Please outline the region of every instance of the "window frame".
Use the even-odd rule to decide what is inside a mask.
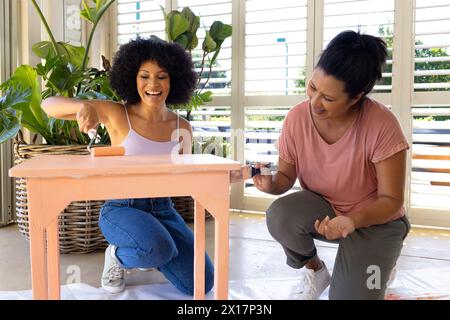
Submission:
[[[382,103],[392,106],[392,111],[398,118],[410,145],[412,141],[412,114],[411,109],[413,105],[428,104],[448,104],[450,100],[450,91],[424,92],[414,92],[414,75],[415,1],[394,0],[394,40],[393,62],[392,77],[392,91],[388,93],[374,93],[370,95]],[[245,96],[245,1],[239,0],[232,0],[232,24],[233,28],[232,43],[232,87],[230,96],[219,96],[214,98],[214,106],[231,106],[231,131],[237,133],[232,142],[232,158],[244,164],[245,132],[246,110],[253,107],[260,106],[274,107],[279,106],[294,106],[301,101],[307,99],[305,95]],[[324,28],[324,0],[307,0],[308,4],[306,70],[306,79],[311,78],[313,68],[322,49]],[[450,211],[411,207],[410,203],[411,185],[411,148],[408,153],[406,186],[405,191],[405,205],[412,223],[440,227],[450,227]],[[244,195],[244,184],[232,184],[231,191],[231,207],[239,211],[264,212],[270,204],[277,197],[267,197]],[[111,52],[117,47],[117,33],[116,29],[117,13],[115,4],[110,10]],[[166,10],[177,7],[177,0],[166,0]]]

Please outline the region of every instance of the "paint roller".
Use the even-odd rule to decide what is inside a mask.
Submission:
[[[272,171],[277,171],[277,167],[276,166],[272,166],[268,163],[261,163],[262,167],[258,168],[257,169],[255,165],[246,165],[242,166],[240,170],[237,171],[238,180],[232,180],[232,182],[240,182],[242,178],[242,180],[246,180],[251,178],[258,174],[263,175],[272,175]]]
[[[98,147],[92,147],[92,146],[95,141],[97,134],[97,128],[88,130],[88,135],[90,139],[90,141],[87,147],[87,149],[90,153],[92,157],[109,156],[121,156],[125,155],[125,148],[121,146]]]

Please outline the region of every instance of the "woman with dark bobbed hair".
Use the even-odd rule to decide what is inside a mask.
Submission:
[[[336,36],[322,53],[307,87],[308,99],[290,110],[284,121],[278,144],[279,154],[279,170],[272,176],[258,175],[254,177],[255,186],[263,192],[279,195],[291,189],[298,177],[302,190],[275,200],[267,210],[267,224],[269,232],[281,245],[286,255],[288,266],[299,269],[305,266],[300,284],[294,287],[291,293],[292,299],[317,299],[328,286],[330,299],[383,299],[386,287],[402,248],[403,241],[410,229],[403,205],[406,161],[406,151],[409,145],[395,116],[386,106],[367,96],[381,77],[387,54],[386,44],[380,38],[351,31],[345,31]],[[339,244],[332,276],[318,254],[313,239]]]
[[[150,154],[191,153],[192,129],[188,122],[169,109],[169,105],[188,103],[195,89],[197,78],[191,56],[179,45],[167,42],[153,36],[148,39],[139,38],[121,46],[114,58],[110,81],[113,88],[122,99],[124,103],[117,103],[112,101],[71,99],[63,97],[50,97],[43,102],[43,108],[50,116],[62,119],[77,120],[80,128],[85,133],[101,124],[105,126],[109,134],[112,146],[124,146],[126,151],[125,155]],[[157,268],[177,289],[192,296],[194,287],[193,272],[194,244],[193,233],[173,206],[171,198],[148,198],[146,199],[126,199],[106,201],[100,212],[99,225],[106,239],[110,243],[105,253],[105,262],[101,282],[103,288],[112,293],[122,292],[125,286],[124,269],[136,268],[140,269]],[[206,254],[205,277],[205,293],[212,289],[214,278],[214,269],[210,259]]]

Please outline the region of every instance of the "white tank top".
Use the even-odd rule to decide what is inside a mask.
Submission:
[[[170,154],[175,151],[177,155],[180,147],[179,138],[179,117],[177,117],[177,139],[172,141],[162,142],[154,141],[144,137],[136,132],[132,127],[130,120],[128,115],[127,108],[124,106],[127,119],[129,127],[129,131],[127,135],[120,145],[125,148],[125,155],[137,155],[160,154]]]

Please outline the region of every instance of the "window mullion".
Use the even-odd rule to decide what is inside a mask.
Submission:
[[[232,81],[231,88],[231,142],[232,158],[244,164],[245,160],[244,152],[245,146],[245,107],[243,109],[245,97],[245,41],[245,2],[240,0],[232,0],[232,25],[233,29],[232,40],[232,70],[231,77]],[[232,184],[231,191],[231,207],[237,209],[244,209],[244,185],[241,183]]]

